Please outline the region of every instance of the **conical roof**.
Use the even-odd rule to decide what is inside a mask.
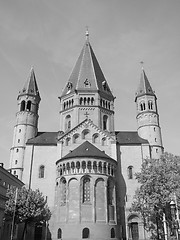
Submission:
[[[151,95],[155,96],[155,95],[154,91],[153,91],[148,79],[145,73],[144,69],[142,69],[140,81],[136,94],[136,98],[143,95]]]
[[[66,155],[62,158],[59,160],[70,159],[68,158],[85,157],[98,158],[109,159],[114,160],[106,154],[105,155],[104,151],[99,150],[99,149],[89,142],[87,141],[86,141],[83,143],[78,147],[71,152]],[[59,161],[58,159],[57,163]]]
[[[82,50],[73,70],[65,87],[62,93],[62,97],[63,96],[72,92],[77,91],[98,91],[103,94],[108,95],[111,99],[114,98],[110,89],[103,73],[95,55],[88,38],[87,38]]]
[[[19,92],[19,96],[22,95],[31,95],[38,96],[40,98],[39,92],[37,84],[35,75],[34,70],[35,69],[31,68],[30,74],[22,90]]]

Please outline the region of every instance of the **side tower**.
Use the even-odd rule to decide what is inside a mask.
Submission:
[[[37,133],[38,119],[38,111],[40,99],[40,97],[36,81],[35,74],[33,69],[31,69],[30,76],[25,84],[23,88],[19,93],[18,97],[17,98],[18,106],[18,110],[16,114],[16,123],[14,127],[13,142],[12,148],[11,149],[10,164],[10,168],[12,172],[12,174],[17,175],[17,176],[21,181],[22,177],[23,167],[23,163],[25,151],[25,146],[28,139],[35,137]]]
[[[68,81],[62,93],[61,97],[59,97],[60,101],[60,130],[65,132],[76,126],[86,118],[92,119],[93,123],[103,130],[114,131],[114,97],[110,89],[102,71],[96,58],[92,48],[89,41],[89,34],[90,33],[86,32],[86,41],[84,46],[77,61]]]
[[[142,69],[140,81],[136,94],[135,99],[136,104],[137,108],[137,116],[136,116],[138,127],[138,133],[140,137],[148,140],[150,145],[150,153],[152,158],[159,158],[160,156],[163,152],[163,147],[162,143],[161,130],[159,121],[159,117],[157,105],[157,98],[154,91],[153,91],[151,86],[145,73],[144,69]]]

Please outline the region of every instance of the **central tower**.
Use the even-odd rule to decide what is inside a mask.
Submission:
[[[59,97],[60,101],[60,130],[65,132],[68,131],[80,123],[87,118],[91,119],[93,123],[103,130],[110,131],[108,132],[114,131],[114,97],[111,91],[102,71],[94,53],[89,41],[89,34],[86,30],[86,40],[82,50],[73,70],[66,85],[63,90],[61,97]]]

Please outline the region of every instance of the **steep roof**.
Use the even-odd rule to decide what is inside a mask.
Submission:
[[[140,137],[139,138],[138,132],[134,131],[117,131],[115,132],[116,136],[117,142],[122,145],[135,145],[144,144],[148,144],[148,141],[147,140]]]
[[[136,98],[143,95],[151,95],[155,96],[155,94],[151,86],[144,70],[143,68],[142,70],[140,80],[140,81],[136,94]]]
[[[99,91],[99,92],[108,96],[112,99],[114,98],[112,93],[105,78],[100,66],[95,55],[88,38],[87,38],[82,50],[73,70],[65,87],[62,93],[62,97],[63,96],[70,93],[76,91],[74,90],[81,91]]]
[[[57,145],[58,137],[61,133],[57,132],[38,132],[38,135],[34,138],[29,139],[26,144],[29,145],[33,144],[34,145]]]
[[[115,159],[113,159],[106,154],[105,153],[105,152],[100,150],[92,144],[90,142],[86,141],[83,143],[78,147],[71,152],[66,155],[62,158],[60,160],[68,159],[70,158],[83,157],[100,158],[113,160]],[[59,161],[58,159],[57,163]]]
[[[34,70],[35,69],[31,68],[30,74],[23,88],[19,93],[19,97],[21,95],[28,95],[26,94],[36,96],[40,98],[39,92],[37,84],[35,75]]]

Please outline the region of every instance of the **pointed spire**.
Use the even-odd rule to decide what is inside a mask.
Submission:
[[[155,96],[155,94],[152,88],[146,75],[144,69],[142,65],[142,69],[140,81],[136,94],[136,98],[143,95],[151,95]]]
[[[81,91],[98,91],[98,92],[110,97],[111,99],[115,99],[110,89],[102,71],[89,41],[89,32],[90,31],[86,30],[86,41],[78,59],[67,83],[62,93],[62,97],[63,96],[72,92],[80,90]]]
[[[40,97],[38,88],[35,75],[34,70],[33,66],[32,68],[31,66],[30,74],[23,88],[19,93],[19,95],[26,95],[26,94],[30,95],[34,95]]]

